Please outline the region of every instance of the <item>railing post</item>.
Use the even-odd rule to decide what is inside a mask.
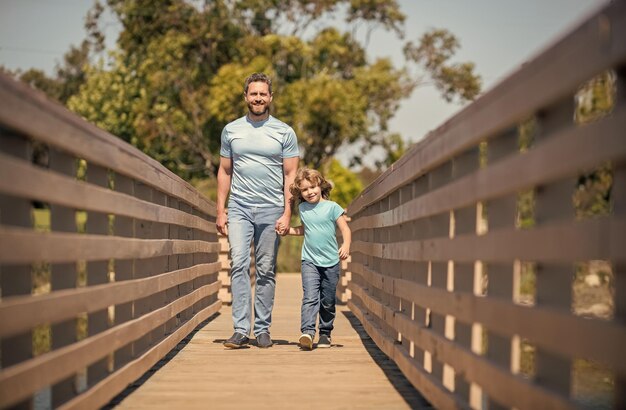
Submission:
[[[0,265],[0,289],[2,298],[19,295],[30,295],[33,287],[30,265]],[[0,340],[1,353],[0,360],[0,368],[5,368],[29,359],[33,356],[33,333],[29,331],[22,334]],[[32,227],[31,214],[31,202],[25,199],[10,197],[0,194],[0,224],[24,227]],[[22,159],[30,161],[32,153],[31,144],[25,139],[0,127],[0,152]],[[15,406],[19,409],[29,409],[32,405],[32,400],[28,399]]]
[[[516,292],[514,284],[514,270],[513,263],[496,263],[492,262],[483,265],[486,270],[488,283],[487,294],[491,297],[499,297],[512,302]],[[516,219],[517,203],[515,194],[489,201],[487,205],[487,228],[489,233],[500,230],[510,230],[515,228]],[[509,156],[519,154],[518,141],[515,129],[508,129],[499,136],[491,139],[487,145],[487,167],[492,166],[500,160]],[[513,340],[508,337],[502,336],[487,328],[487,348],[486,355],[489,359],[505,368],[510,369],[512,365]],[[489,409],[504,409],[500,404],[487,397]]]
[[[79,328],[83,328],[86,324],[84,320],[79,321],[78,317],[54,324],[51,330],[51,348],[54,350],[71,344],[77,341]],[[51,264],[51,291],[76,288],[79,281],[77,261],[65,263]],[[77,217],[76,210],[63,206],[50,204],[50,213],[51,230],[62,232],[77,232]],[[78,390],[84,388],[86,374],[81,374],[80,378],[74,375],[54,385],[52,389],[52,406],[55,407],[75,396]],[[77,173],[77,162],[76,158],[50,147],[49,156],[49,169],[76,179]]]
[[[167,262],[168,266],[167,267],[168,271],[176,270],[180,268],[179,259],[179,255],[174,254],[168,256]],[[180,296],[179,287],[175,286],[166,291],[166,302],[168,303],[174,301]],[[165,332],[169,333],[180,324],[180,318],[176,316],[168,321],[165,326]],[[178,239],[179,235],[180,227],[174,224],[170,224],[167,238],[172,239]],[[179,201],[175,198],[169,197],[166,204],[171,208],[175,209],[179,209]]]
[[[108,276],[109,260],[103,260],[101,261],[93,261],[87,263],[86,272],[86,286],[90,286],[108,283],[110,278]],[[86,226],[86,234],[109,235],[109,224],[108,215],[94,212],[86,212],[87,217]],[[88,335],[92,336],[105,330],[109,327],[108,322],[108,309],[103,310],[89,314],[87,323]],[[108,170],[94,164],[87,164],[87,180],[91,183],[107,189],[109,184],[108,175]],[[104,358],[88,367],[87,380],[89,386],[93,385],[105,378],[108,374],[108,358]]]
[[[449,290],[449,278],[454,278],[453,265],[447,261],[430,261],[430,287]],[[443,238],[449,238],[450,234],[450,212],[445,212],[440,214],[431,216],[427,218],[428,224],[428,239]],[[448,161],[429,173],[429,191],[431,192],[440,187],[445,185],[451,181],[453,168],[452,161]],[[444,363],[432,358],[432,374],[438,380],[442,381],[443,385],[451,392],[455,391],[454,380],[454,370],[449,366]],[[453,339],[453,317],[430,312],[430,326],[433,331],[447,338]]]
[[[571,312],[572,306],[572,287],[574,275],[573,264],[551,263],[544,262],[539,264],[536,274],[536,306],[549,306]],[[535,218],[537,226],[541,226],[560,221],[573,221],[575,216],[572,198],[576,181],[572,178],[562,180],[552,184],[542,186],[537,190],[535,210]],[[549,387],[568,397],[571,391],[571,384],[572,360],[563,358],[553,353],[537,347],[535,359],[536,369],[535,378],[538,383]],[[559,130],[573,125],[574,113],[574,98],[569,96],[541,113],[538,119],[539,130],[537,136],[537,146]]]
[[[614,164],[614,169],[613,182],[611,194],[612,198],[612,211],[616,219],[622,218],[626,218],[626,161],[621,161]],[[615,307],[614,320],[619,323],[626,324],[626,263],[622,262],[613,262],[613,269],[615,284],[615,290],[614,299]],[[626,66],[622,66],[616,72],[616,100],[614,110],[615,111],[626,106]],[[614,408],[626,408],[626,374],[617,374],[614,383]]]
[[[118,259],[114,260],[115,282],[121,282],[133,279],[135,275],[135,263],[134,259]],[[115,215],[114,231],[114,235],[125,238],[135,238],[135,227],[137,222],[134,218],[130,218],[125,216]],[[114,324],[119,325],[133,319],[133,302],[117,304],[114,308],[115,316]],[[115,173],[114,186],[115,191],[134,197],[134,184],[133,180],[123,174]],[[116,370],[122,367],[133,358],[133,347],[132,343],[119,349],[114,352],[114,369]]]
[[[452,239],[460,235],[475,235],[477,231],[476,210],[477,205],[473,204],[464,208],[454,210],[451,214],[450,239]],[[475,268],[473,262],[457,262],[451,261],[452,278],[448,279],[452,281],[452,290],[473,294],[475,279]],[[479,166],[479,149],[474,149],[454,158],[452,174],[455,180],[478,170]],[[454,339],[456,343],[470,350],[472,346],[473,324],[454,319]],[[471,402],[470,384],[463,375],[457,373],[454,382],[455,394],[465,402]],[[470,403],[478,407],[478,403]]]

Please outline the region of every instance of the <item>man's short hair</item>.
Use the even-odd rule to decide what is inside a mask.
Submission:
[[[244,84],[244,93],[247,94],[248,88],[250,83],[255,82],[262,82],[268,84],[269,92],[271,96],[272,92],[272,81],[269,76],[264,73],[254,73],[247,77]]]

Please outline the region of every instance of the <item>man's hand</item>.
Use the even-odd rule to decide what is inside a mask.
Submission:
[[[224,212],[220,212],[222,213],[218,213],[216,220],[216,227],[218,232],[223,235],[226,236],[228,235],[228,227],[227,214]]]
[[[276,232],[282,236],[284,236],[288,234],[290,226],[290,217],[287,215],[283,214],[276,222],[275,224],[275,228]]]

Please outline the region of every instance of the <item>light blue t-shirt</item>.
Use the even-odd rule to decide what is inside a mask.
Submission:
[[[335,202],[327,200],[323,200],[315,204],[305,202],[299,203],[299,211],[302,222],[304,226],[304,242],[302,250],[302,259],[311,262],[316,266],[325,267],[333,266],[339,262],[338,247],[336,236],[336,221],[344,212],[343,208]]]
[[[220,156],[232,159],[233,170],[232,174],[230,199],[244,206],[254,206],[261,207],[284,206],[284,195],[283,186],[284,182],[283,163],[283,158],[299,157],[297,138],[293,129],[288,125],[272,116],[263,121],[255,122],[244,116],[226,125],[221,133],[221,143]]]

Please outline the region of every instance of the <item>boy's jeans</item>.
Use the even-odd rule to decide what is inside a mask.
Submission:
[[[228,210],[228,235],[230,247],[231,269],[232,314],[235,331],[248,336],[250,332],[251,320],[250,245],[254,238],[256,275],[254,310],[255,314],[254,329],[254,336],[269,332],[275,292],[275,280],[276,260],[280,237],[275,231],[275,224],[284,211],[284,207],[246,207],[231,201]]]
[[[315,265],[311,262],[302,260],[302,274],[303,296],[301,312],[301,332],[315,336],[315,331],[317,315],[319,311],[319,333],[330,336],[332,330],[335,317],[336,289],[340,272],[340,263],[330,267],[320,267]]]

